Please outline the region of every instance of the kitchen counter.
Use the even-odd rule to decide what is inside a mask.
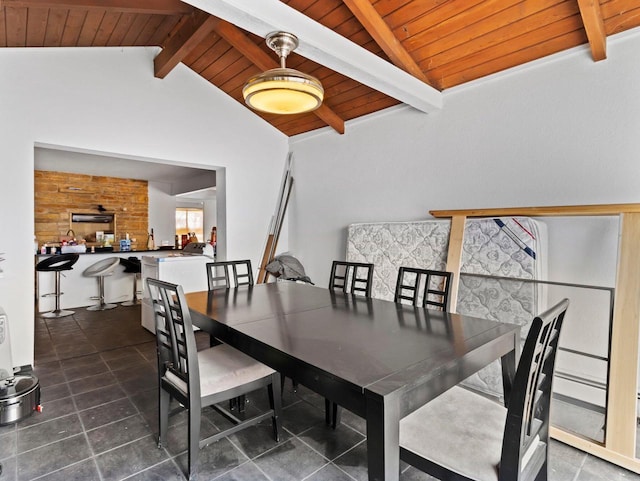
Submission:
[[[172,254],[181,253],[183,249],[158,249],[152,250],[146,249],[126,251],[121,251],[117,248],[114,247],[113,250],[99,250],[95,252],[91,252],[89,248],[85,253],[77,253],[80,255],[112,254],[128,254],[132,255],[141,254],[155,253],[160,254]],[[56,254],[43,254],[39,253],[35,257],[42,258],[48,257],[52,255],[56,255],[61,253],[59,247],[56,247]]]
[[[74,265],[72,270],[62,272],[61,287],[63,294],[60,299],[62,309],[70,309],[89,306],[98,302],[90,298],[98,295],[98,286],[97,279],[83,276],[83,271],[96,262],[111,257],[126,258],[132,256],[139,257],[142,262],[142,255],[160,257],[174,256],[183,252],[179,250],[140,250],[119,252],[115,250],[113,251],[90,253],[92,252],[79,253],[79,259]],[[105,278],[105,298],[107,302],[117,303],[129,300],[133,297],[133,275],[129,273],[124,273],[124,266],[115,269],[112,275]],[[43,294],[55,292],[55,275],[50,272],[36,272],[36,292],[38,301],[37,312],[44,312],[53,310],[55,306],[55,297],[42,297]],[[57,255],[58,254],[38,254],[35,258],[36,263],[45,258]],[[142,283],[138,281],[138,289],[142,291]]]

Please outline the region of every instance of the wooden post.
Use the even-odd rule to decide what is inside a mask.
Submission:
[[[460,241],[452,238],[461,227],[454,228],[454,219],[469,217],[535,216],[620,216],[620,232],[610,357],[606,431],[604,444],[577,435],[554,426],[550,428],[551,437],[640,474],[640,460],[635,456],[636,440],[638,375],[640,322],[640,204],[614,204],[526,207],[429,211],[436,218],[452,217],[452,224],[449,256],[453,254],[452,247]],[[447,262],[447,270],[453,271],[456,264]],[[454,290],[457,298],[457,283]]]
[[[293,184],[293,178],[291,174],[293,157],[291,151],[287,157],[285,168],[279,192],[279,195],[276,206],[276,210],[269,227],[265,249],[261,261],[257,278],[257,283],[259,284],[267,282],[269,274],[265,267],[273,260],[276,250],[282,226]]]
[[[640,250],[638,246],[640,238],[640,214],[636,213],[621,213],[620,236],[612,332],[606,434],[605,447],[628,457],[635,457],[636,441],[637,396],[638,388],[638,349],[640,318]]]
[[[450,288],[449,303],[449,308],[450,312],[457,312],[457,300],[462,258],[462,249],[466,220],[466,216],[462,215],[456,215],[451,218],[451,223],[447,259],[446,270],[452,273],[452,283]]]

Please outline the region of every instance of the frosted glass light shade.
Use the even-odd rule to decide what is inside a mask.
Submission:
[[[261,112],[279,114],[295,114],[308,112],[317,109],[322,103],[324,95],[324,90],[319,80],[314,77],[291,68],[276,68],[265,72],[249,79],[243,89],[243,95],[246,103],[252,108]]]

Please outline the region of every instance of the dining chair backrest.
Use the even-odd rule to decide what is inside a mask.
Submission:
[[[188,308],[182,287],[157,279],[147,278],[147,286],[152,300],[156,323],[156,338],[158,361],[158,375],[160,379],[167,375],[174,377],[186,385],[187,398],[183,400],[190,404],[189,399],[200,399],[199,367],[197,360],[197,349],[190,312]]]
[[[537,473],[547,465],[551,399],[554,369],[560,334],[569,301],[565,299],[534,319],[524,345],[514,380],[512,391],[508,399],[506,423],[503,438],[502,452],[499,473],[500,481],[512,480],[539,479]]]
[[[227,289],[246,285],[250,286],[254,284],[254,280],[252,271],[251,260],[222,261],[206,263],[208,286],[208,290]]]
[[[347,262],[341,261],[333,261],[332,266],[329,284],[329,288],[335,290],[340,290],[344,293],[362,295],[366,297],[371,297],[371,293],[373,281],[373,275],[374,265],[370,263]]]
[[[156,322],[156,335],[158,366],[158,424],[159,428],[158,447],[162,447],[167,442],[169,427],[169,417],[181,407],[188,409],[187,436],[188,448],[186,477],[191,480],[197,466],[200,448],[211,444],[246,427],[253,426],[267,419],[272,418],[274,439],[279,440],[281,409],[280,387],[281,378],[279,373],[229,345],[221,343],[205,349],[197,350],[191,315],[181,286],[151,278],[146,278],[147,286],[152,301]],[[241,418],[222,408],[222,402],[240,398],[244,401],[244,396],[249,393],[267,387],[270,409],[266,411],[259,410],[255,415],[245,417],[243,408]],[[201,409],[210,406],[231,422],[232,426],[218,431],[204,439],[200,439]]]
[[[405,300],[416,306],[438,308],[443,311],[449,311],[449,293],[453,275],[451,272],[417,268],[407,267],[400,267],[397,279],[394,300],[397,303],[404,303]]]

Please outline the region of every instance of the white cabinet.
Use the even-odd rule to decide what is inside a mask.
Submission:
[[[185,293],[191,292],[204,291],[208,289],[206,267],[206,263],[214,261],[211,257],[204,255],[184,255],[180,256],[158,257],[142,256],[142,278],[144,286],[141,310],[142,326],[155,334],[155,323],[153,310],[146,282],[146,278],[153,278],[181,285]]]

